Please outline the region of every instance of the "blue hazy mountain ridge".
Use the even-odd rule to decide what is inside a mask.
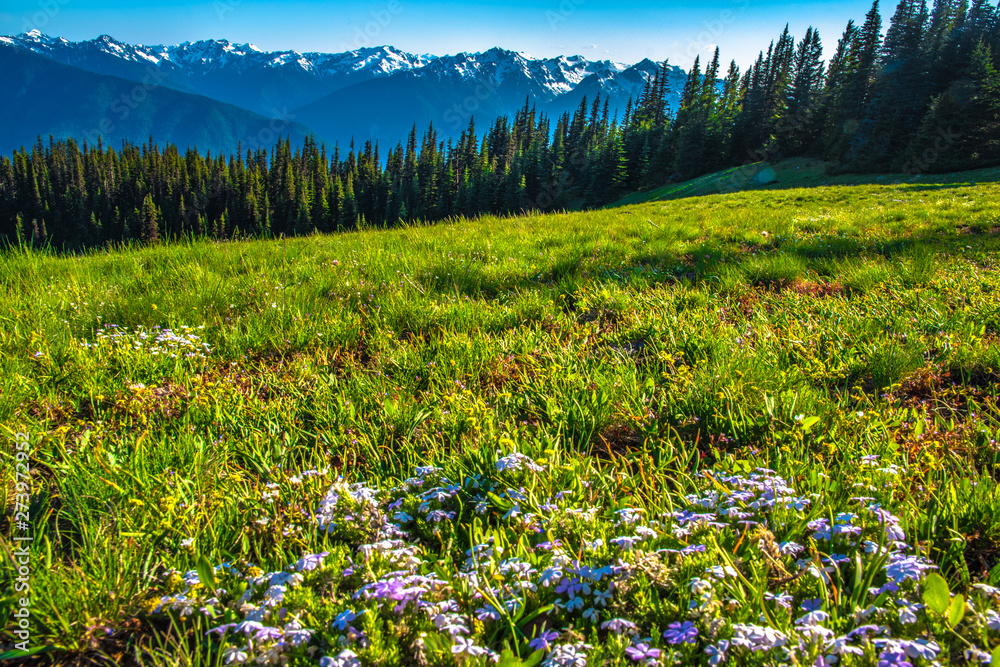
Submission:
[[[609,102],[609,111],[623,114],[629,98],[637,99],[647,79],[657,71],[658,65],[648,60],[629,67],[615,67],[609,63],[598,63],[595,71],[582,73],[578,80],[566,81],[542,80],[539,74],[528,69],[519,54],[495,49],[482,54],[460,54],[441,59],[420,69],[398,73],[344,88],[295,110],[296,119],[328,139],[354,137],[356,141],[381,140],[384,145],[404,141],[415,123],[419,136],[432,122],[440,139],[457,137],[474,117],[478,128],[484,129],[499,115],[511,117],[528,102],[555,120],[558,115],[575,110],[583,100],[593,101],[598,93]],[[668,76],[672,91],[681,91],[686,74],[679,68],[671,68]]]
[[[269,147],[278,133],[299,143],[310,131],[286,119],[269,119],[240,107],[158,85],[153,77],[138,81],[85,71],[30,52],[0,43],[0,87],[6,103],[0,106],[0,153],[9,154],[22,146],[30,147],[40,135],[46,144],[50,135],[56,139],[70,138],[95,144],[99,136],[106,145],[117,146],[125,139],[144,144],[151,136],[158,144],[173,143],[183,151],[189,146],[214,153],[234,151],[238,145],[251,149],[255,144]]]
[[[607,61],[590,61],[579,56],[540,59],[498,48],[481,53],[461,53],[449,56],[413,55],[388,46],[364,48],[342,53],[263,52],[251,44],[235,44],[225,40],[211,40],[168,46],[131,45],[106,36],[75,43],[35,32],[0,39],[0,44],[74,69],[61,72],[66,77],[77,71],[80,80],[72,84],[75,92],[94,103],[119,99],[108,92],[110,84],[86,75],[109,76],[140,84],[141,103],[128,99],[132,86],[124,90],[129,113],[119,124],[113,121],[124,113],[121,104],[101,112],[93,108],[61,108],[59,90],[32,86],[33,103],[43,107],[47,126],[40,128],[29,113],[0,133],[0,149],[33,142],[35,135],[56,129],[58,137],[94,138],[96,129],[106,141],[126,138],[143,143],[151,134],[157,142],[200,139],[209,143],[196,145],[203,150],[234,150],[238,144],[261,143],[279,133],[298,143],[307,131],[328,144],[375,140],[387,148],[404,141],[415,124],[420,135],[432,122],[441,140],[458,136],[473,116],[481,129],[501,115],[512,116],[526,101],[553,117],[575,110],[585,97],[590,101],[599,93],[613,113],[623,114],[629,98],[636,99],[660,65],[648,60],[629,66]],[[192,109],[193,101],[165,94],[172,92],[201,96],[223,104],[193,124],[182,122],[161,105],[181,103],[180,111]],[[241,128],[252,126],[251,117],[233,116],[231,104],[262,117],[280,119],[246,138]],[[675,109],[686,75],[679,67],[669,67],[669,100]],[[0,93],[14,102],[17,64],[9,60]],[[114,124],[114,132],[100,132],[101,121]],[[224,126],[212,127],[222,117]]]

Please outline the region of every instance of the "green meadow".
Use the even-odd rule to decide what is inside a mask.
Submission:
[[[979,664],[1000,644],[1000,498],[997,487],[1000,363],[1000,188],[996,171],[866,181],[779,174],[779,182],[732,194],[706,180],[692,192],[655,191],[606,209],[256,241],[189,241],[65,256],[17,248],[0,253],[0,630],[0,658],[59,664],[211,665],[232,663],[363,665],[902,664]],[[20,649],[15,535],[30,535],[30,639]],[[28,433],[28,455],[18,460],[17,433]]]

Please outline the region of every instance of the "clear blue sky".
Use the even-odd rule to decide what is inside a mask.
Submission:
[[[800,38],[810,24],[819,28],[828,58],[849,18],[862,22],[871,0],[823,0],[806,4],[785,0],[705,0],[683,3],[649,0],[508,0],[493,3],[420,0],[386,0],[335,2],[312,0],[281,2],[251,0],[6,0],[0,6],[0,34],[17,34],[33,28],[76,41],[106,33],[122,41],[149,44],[167,44],[213,38],[252,43],[265,50],[343,51],[362,46],[389,44],[414,53],[452,54],[462,51],[480,51],[496,46],[544,57],[565,54],[630,63],[649,58],[688,67],[697,53],[710,53],[719,44],[724,62],[734,59],[743,68],[789,23],[793,34]],[[886,19],[896,4],[891,0],[881,8]]]

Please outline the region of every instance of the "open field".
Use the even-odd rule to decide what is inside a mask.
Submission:
[[[981,662],[1000,642],[1000,501],[996,482],[1000,420],[1000,187],[993,171],[944,179],[768,190],[639,203],[597,211],[269,241],[166,245],[69,258],[17,251],[0,255],[0,506],[0,653],[17,643],[15,535],[30,533],[30,644],[53,661],[183,665],[251,661],[336,665],[534,664],[686,664],[913,665]],[[21,505],[17,464],[30,468],[29,503]]]

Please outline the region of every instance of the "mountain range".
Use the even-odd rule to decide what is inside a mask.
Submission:
[[[169,46],[128,44],[104,35],[92,40],[74,42],[33,31],[16,36],[0,37],[0,98],[8,101],[0,111],[0,154],[34,143],[37,135],[116,143],[122,140],[168,142],[216,152],[270,145],[279,134],[297,142],[310,132],[331,145],[377,140],[387,147],[404,140],[415,123],[420,133],[432,122],[441,139],[459,135],[473,117],[481,127],[501,115],[513,115],[527,101],[552,116],[576,109],[585,96],[591,102],[598,93],[621,115],[629,98],[636,99],[660,66],[648,59],[633,65],[588,60],[580,56],[539,59],[496,47],[484,52],[439,56],[410,54],[386,45],[341,53],[264,52],[251,44],[235,44],[225,40],[206,40]],[[669,102],[675,109],[687,74],[674,65],[668,69]]]

